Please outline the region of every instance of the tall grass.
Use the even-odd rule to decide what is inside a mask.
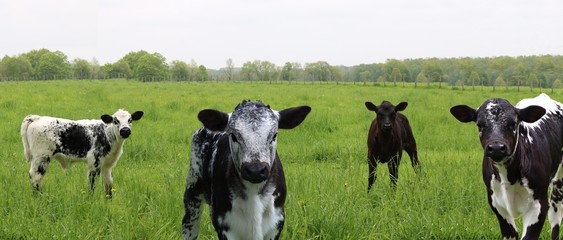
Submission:
[[[503,97],[514,103],[522,98],[534,96],[538,93],[491,90],[471,91],[418,87],[385,87],[369,85],[234,83],[140,83],[133,80],[96,81],[0,82],[0,239],[84,239],[95,238],[118,239],[180,239],[180,223],[183,213],[182,197],[189,158],[191,134],[202,125],[195,118],[201,109],[209,108],[230,111],[243,99],[261,100],[278,110],[299,105],[309,105],[314,109],[302,125],[292,130],[280,130],[278,148],[286,174],[288,193],[286,205],[286,221],[282,239],[494,239],[500,237],[496,219],[487,205],[485,191],[481,178],[481,153],[474,124],[461,124],[449,114],[449,107],[458,104],[479,105],[488,97]],[[124,153],[114,170],[115,195],[112,200],[104,199],[100,183],[91,197],[86,192],[86,166],[78,163],[65,171],[52,161],[45,178],[43,194],[33,197],[27,174],[29,167],[24,158],[19,133],[20,121],[28,114],[48,115],[73,119],[97,118],[103,114],[112,114],[119,107],[130,111],[143,110],[146,116],[134,124],[131,138],[126,141]],[[366,138],[369,125],[375,115],[364,107],[364,101],[371,101],[378,105],[384,99],[392,102],[409,101],[409,106],[404,112],[410,120],[418,145],[423,174],[416,176],[405,153],[403,157],[396,194],[391,193],[386,165],[380,165],[372,192],[367,194]],[[201,239],[216,239],[207,209],[203,217]],[[551,94],[551,98],[563,99],[560,91]],[[549,232],[546,226],[541,238],[548,238]]]

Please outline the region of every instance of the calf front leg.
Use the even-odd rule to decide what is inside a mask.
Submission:
[[[377,165],[376,159],[370,154],[368,157],[368,166],[369,170],[368,177],[368,194],[371,189],[372,186],[376,179],[376,175]]]
[[[522,239],[539,239],[548,211],[549,205],[547,197],[547,193],[539,199],[534,199],[532,206],[528,210],[528,211],[523,214],[523,222],[524,230],[523,234]]]
[[[410,146],[410,147],[405,149],[410,158],[412,166],[414,170],[417,175],[420,174],[421,170],[420,163],[418,157],[416,146]]]
[[[113,192],[113,183],[112,168],[102,168],[102,173],[104,188],[106,196],[106,198],[112,198]]]
[[[399,176],[398,171],[401,158],[401,154],[397,154],[395,157],[391,158],[391,159],[388,163],[389,174],[391,187],[394,190],[396,190],[397,181]]]
[[[184,203],[185,213],[182,220],[182,239],[185,240],[197,239],[199,233],[200,227],[200,218],[202,211],[202,199],[203,195],[199,188],[200,188],[198,183],[190,186],[187,186],[184,195]]]
[[[94,190],[95,186],[95,182],[96,178],[100,175],[100,168],[98,167],[89,167],[88,172],[88,173],[89,193],[92,194]]]
[[[33,159],[31,162],[31,166],[29,171],[29,175],[32,187],[34,191],[34,193],[38,193],[41,191],[41,187],[43,178],[46,173],[48,166],[50,162],[50,157],[46,156],[41,157]]]
[[[191,166],[188,172],[188,176],[186,182],[186,188],[184,194],[184,204],[185,212],[184,216],[182,220],[182,240],[197,239],[199,233],[200,227],[200,218],[202,211],[203,191],[203,181],[201,176],[202,164],[201,159],[194,156],[192,156]]]
[[[492,191],[489,190],[487,195],[488,199],[489,205],[493,211],[497,218],[503,239],[518,239],[518,232],[515,225],[514,220],[513,218],[506,218],[501,215],[497,209],[497,208],[492,205],[492,201],[491,197]],[[507,211],[502,210],[505,212]]]
[[[553,180],[551,193],[548,213],[548,217],[551,227],[552,239],[559,239],[560,226],[563,216],[563,174],[561,164]]]

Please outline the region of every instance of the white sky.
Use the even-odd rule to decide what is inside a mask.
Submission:
[[[353,65],[384,62],[388,59],[443,57],[480,57],[534,55],[563,55],[563,0],[393,0],[348,0],[344,1],[324,0],[89,0],[0,0],[0,57],[7,55],[11,56],[42,48],[62,51],[72,60],[76,58],[91,60],[95,58],[102,64],[115,62],[131,51],[145,50],[162,54],[168,61],[181,60],[188,63],[192,60],[211,69],[217,69],[226,66],[226,60],[231,58],[237,68],[247,61],[266,60],[280,66],[289,61],[303,63],[325,61],[332,65]]]

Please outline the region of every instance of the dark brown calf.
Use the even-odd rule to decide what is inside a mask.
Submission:
[[[368,110],[376,112],[376,118],[372,121],[367,140],[368,148],[368,162],[369,166],[368,185],[368,192],[369,192],[376,178],[377,163],[388,163],[389,173],[392,188],[396,189],[396,182],[398,178],[398,171],[403,149],[407,152],[411,160],[412,165],[418,175],[420,168],[417,153],[416,142],[413,135],[412,130],[406,117],[398,111],[404,111],[408,104],[407,102],[402,102],[396,106],[387,101],[383,101],[378,107],[370,102],[364,102]]]

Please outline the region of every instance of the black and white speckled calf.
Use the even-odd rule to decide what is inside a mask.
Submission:
[[[79,120],[75,121],[66,119],[34,115],[29,115],[22,121],[21,134],[26,160],[32,164],[29,173],[32,186],[39,193],[42,181],[51,160],[56,159],[64,169],[75,162],[86,162],[88,166],[88,178],[91,192],[94,188],[95,178],[102,173],[106,196],[111,198],[113,181],[112,170],[122,153],[124,140],[129,137],[131,133],[132,121],[139,120],[143,115],[143,111],[138,111],[132,114],[124,110],[120,109],[112,116],[106,114],[101,116],[101,120]]]
[[[465,105],[459,105],[451,108],[451,112],[460,122],[476,122],[479,132],[479,136],[484,152],[482,171],[484,182],[486,186],[489,205],[497,217],[503,239],[517,239],[518,235],[515,219],[522,215],[523,231],[522,239],[538,239],[547,216],[551,225],[552,239],[559,239],[560,224],[563,216],[563,171],[561,165],[561,152],[563,144],[563,105],[543,94],[533,99],[523,99],[514,107],[506,99],[495,98],[485,101],[477,110]],[[548,200],[548,189],[552,182],[551,196]]]
[[[191,160],[184,197],[185,213],[182,223],[182,239],[197,239],[203,200],[210,205],[211,218],[219,239],[250,239],[254,240],[271,239],[278,239],[284,224],[284,205],[286,194],[286,188],[283,170],[276,150],[278,129],[291,129],[299,125],[306,117],[312,108],[303,106],[276,111],[260,102],[242,101],[231,114],[209,109],[200,112],[198,117],[204,126],[193,134]]]

